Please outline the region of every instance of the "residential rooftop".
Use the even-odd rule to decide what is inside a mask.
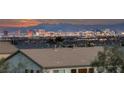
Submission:
[[[49,68],[64,67],[82,66],[86,66],[91,64],[91,63],[95,58],[96,57],[98,52],[103,50],[103,48],[101,47],[86,47],[82,48],[65,48],[49,49],[23,49],[19,50],[21,51],[34,61],[45,68]]]
[[[0,42],[0,54],[11,54],[17,51],[17,48],[9,42]]]

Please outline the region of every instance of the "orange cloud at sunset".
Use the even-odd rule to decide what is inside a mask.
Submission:
[[[41,23],[41,22],[37,20],[27,19],[1,19],[0,22],[0,27],[24,27],[35,26]]]

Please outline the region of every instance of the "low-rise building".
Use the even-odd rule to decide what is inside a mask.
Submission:
[[[7,72],[14,73],[12,72],[23,73],[27,72],[32,73],[37,73],[41,72],[48,73],[80,73],[97,72],[97,70],[90,65],[93,60],[94,60],[97,55],[98,52],[103,50],[103,48],[101,47],[85,47],[83,48],[66,48],[48,49],[26,49],[20,50],[11,55],[5,59],[5,63],[6,63],[8,67],[7,68]]]

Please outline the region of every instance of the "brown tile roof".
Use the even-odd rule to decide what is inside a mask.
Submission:
[[[42,66],[46,68],[51,68],[62,67],[66,67],[81,66],[85,66],[90,65],[91,61],[95,60],[94,59],[97,55],[98,51],[102,51],[104,49],[101,47],[86,47],[88,48],[84,47],[86,48],[65,48],[49,49],[25,49],[21,50],[22,52],[28,56],[33,60]]]
[[[4,42],[0,41],[0,54],[11,54],[15,52],[16,50],[17,52],[17,48],[9,42]]]

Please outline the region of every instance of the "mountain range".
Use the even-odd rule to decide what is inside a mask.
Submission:
[[[7,28],[3,27],[5,28],[0,28],[0,31],[5,31],[3,30],[11,31],[15,31],[19,30],[23,31],[32,30],[33,31],[37,29],[45,29],[47,31],[62,31],[64,32],[69,31],[67,32],[71,31],[69,32],[80,31],[84,31],[89,30],[96,31],[100,31],[104,29],[108,28],[115,31],[120,31],[118,32],[123,31],[124,31],[124,23],[116,24],[106,24],[102,25],[100,24],[94,25],[90,25],[76,24],[61,23],[57,24],[40,24],[36,26],[28,27],[9,27]]]

